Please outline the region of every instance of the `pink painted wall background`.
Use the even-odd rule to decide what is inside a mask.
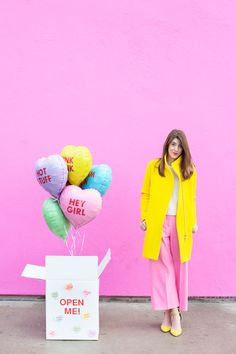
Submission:
[[[57,153],[67,144],[84,145],[90,149],[95,164],[106,163],[113,168],[113,184],[104,199],[103,211],[93,222],[84,228],[87,235],[83,254],[103,256],[109,246],[112,251],[112,260],[102,277],[100,291],[101,295],[149,295],[149,278],[147,261],[141,257],[143,236],[139,228],[139,206],[140,190],[147,162],[160,154],[164,140],[171,129],[180,128],[186,132],[198,172],[198,187],[197,196],[199,233],[195,236],[193,256],[190,266],[190,279],[189,290],[191,296],[236,296],[236,283],[233,276],[236,266],[235,204],[236,192],[236,166],[235,162],[236,142],[236,98],[236,46],[236,2],[223,0],[187,1],[123,1],[76,1],[0,1],[0,114],[1,123],[0,156],[1,164],[0,233],[1,237],[0,266],[0,294],[44,294],[44,282],[21,278],[20,274],[26,263],[43,265],[45,255],[68,255],[67,250],[63,242],[49,231],[42,217],[41,206],[48,195],[38,184],[34,176],[34,164],[39,157]]]

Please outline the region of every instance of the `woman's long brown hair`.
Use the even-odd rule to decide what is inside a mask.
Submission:
[[[159,174],[163,177],[165,177],[164,171],[165,167],[165,161],[164,156],[169,154],[168,153],[168,148],[173,139],[177,138],[180,142],[182,146],[182,159],[180,167],[182,176],[184,180],[189,179],[192,175],[194,170],[194,166],[191,155],[189,147],[185,133],[181,130],[180,130],[175,129],[171,131],[167,137],[163,147],[163,151],[162,156],[159,160],[157,165]]]

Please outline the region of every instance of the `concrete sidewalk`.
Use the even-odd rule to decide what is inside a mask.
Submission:
[[[59,353],[68,354],[78,353],[87,354],[130,354],[158,353],[191,354],[236,354],[236,302],[230,301],[189,301],[189,311],[183,314],[182,325],[184,332],[181,337],[175,338],[168,333],[164,334],[159,329],[162,318],[162,313],[152,311],[148,302],[100,301],[100,341],[45,341],[45,301],[36,299],[28,301],[0,301],[0,354],[13,354],[18,353],[29,354]]]

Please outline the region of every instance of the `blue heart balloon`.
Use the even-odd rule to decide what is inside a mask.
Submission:
[[[38,181],[40,185],[54,197],[58,198],[65,186],[67,181],[68,173],[67,165],[63,158],[59,155],[50,155],[49,157],[45,157],[41,158],[36,162],[35,169],[35,174]]]
[[[111,168],[107,165],[106,164],[103,164],[99,165],[93,165],[88,176],[82,183],[80,186],[83,189],[95,189],[100,192],[101,196],[105,195],[111,183],[112,179],[112,172]]]

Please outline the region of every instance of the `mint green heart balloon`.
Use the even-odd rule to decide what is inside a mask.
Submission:
[[[67,236],[70,229],[70,224],[68,220],[65,217],[58,203],[58,201],[52,198],[47,198],[43,204],[42,209],[44,218],[46,223],[51,231],[57,236],[65,240]]]

